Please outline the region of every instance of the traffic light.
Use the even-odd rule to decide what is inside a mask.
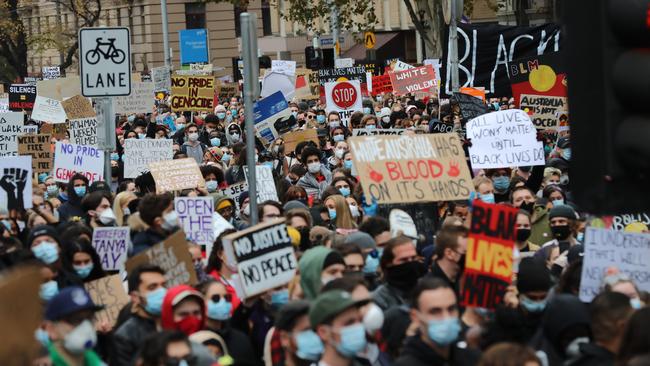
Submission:
[[[594,214],[613,214],[650,212],[650,0],[594,0],[589,2],[577,1],[564,1],[565,37],[564,52],[568,69],[569,117],[571,132],[570,186],[579,208]]]
[[[305,63],[308,68],[313,70],[318,69],[322,67],[323,56],[321,48],[314,48],[313,46],[309,46],[305,48]]]

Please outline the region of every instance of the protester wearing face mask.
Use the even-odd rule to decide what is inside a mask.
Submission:
[[[189,123],[184,129],[185,133],[185,142],[181,145],[180,152],[188,157],[193,158],[198,164],[202,164],[203,160],[203,156],[207,148],[208,147],[199,140],[199,130],[197,125],[193,123]]]
[[[331,111],[327,116],[328,128],[329,126],[330,130],[341,126],[341,120],[338,112],[334,111]]]
[[[542,247],[554,245],[558,245],[560,248],[560,256],[573,246],[579,244],[575,237],[577,233],[577,221],[579,217],[573,208],[567,205],[561,205],[552,208],[549,212],[549,222],[552,234],[554,239],[543,244]]]
[[[304,252],[299,262],[300,274],[301,272],[300,282],[305,298],[312,301],[318,294],[323,285],[336,278],[341,278],[345,269],[345,263],[341,255],[329,248],[321,246],[317,246]]]
[[[211,165],[203,165],[199,168],[202,174],[205,181],[205,186],[208,193],[216,192],[219,188],[221,183],[219,182],[224,182],[224,178],[222,170],[215,166]],[[208,152],[212,154],[209,149]],[[219,154],[216,151],[215,154]]]
[[[51,227],[47,225],[41,225],[33,228],[30,232],[26,242],[26,246],[37,259],[49,267],[53,273],[54,277],[47,283],[41,286],[42,294],[49,294],[50,297],[58,292],[58,289],[73,285],[81,285],[81,280],[74,274],[66,270],[63,266],[61,258],[61,249],[59,237],[56,231]]]
[[[211,143],[211,138],[212,134],[218,132],[217,129],[219,126],[219,121],[215,114],[207,114],[204,119],[204,124],[201,130],[199,138],[200,142],[208,146],[213,146]]]
[[[383,107],[379,113],[380,125],[381,123],[382,128],[391,128],[392,126],[390,117],[391,113],[391,109],[387,107]]]
[[[58,210],[59,214],[59,222],[66,222],[72,218],[83,218],[84,212],[81,206],[81,201],[87,192],[89,183],[88,179],[84,175],[76,173],[70,179],[66,190],[68,199],[67,202],[60,206]]]
[[[104,308],[94,304],[88,293],[82,287],[72,286],[64,289],[49,302],[45,311],[45,326],[50,342],[48,350],[53,365],[93,365],[98,366],[103,364],[100,358],[93,350],[97,343],[97,336],[94,325],[94,313]]]
[[[114,213],[111,207],[111,196],[103,191],[97,191],[86,195],[82,201],[82,208],[85,212],[85,222],[92,228],[116,226],[117,221]]]
[[[467,238],[468,232],[467,228],[463,226],[451,225],[440,230],[436,236],[435,254],[437,259],[432,266],[430,276],[442,279],[448,283],[449,287],[453,288],[458,294],[459,290],[459,281],[463,273],[465,265],[465,257],[467,250]]]
[[[550,185],[545,188],[542,192],[542,197],[548,200],[547,208],[550,210],[554,207],[567,204],[566,195],[562,188],[556,185]]]
[[[531,234],[527,241],[540,246],[553,238],[552,235],[549,223],[549,211],[544,205],[536,204],[536,197],[530,189],[526,187],[519,187],[513,189],[510,194],[511,200],[511,204],[516,208],[526,211],[531,214]]]
[[[476,192],[476,197],[482,201],[488,203],[496,203],[495,198],[494,190],[494,186],[491,179],[484,177],[477,176],[473,180],[474,185]]]
[[[105,276],[99,257],[93,246],[88,241],[80,239],[74,242],[68,243],[64,246],[62,256],[63,263],[63,268],[69,272],[74,273],[85,283],[98,279]]]
[[[461,326],[459,315],[459,308],[455,292],[444,280],[427,278],[421,280],[414,289],[410,314],[411,321],[418,325],[416,335],[407,338],[400,356],[393,365],[398,366],[441,365],[475,365],[481,355],[476,351],[460,346],[457,342],[460,338]]]
[[[324,349],[323,343],[316,333],[312,330],[309,319],[308,314],[310,307],[310,302],[303,300],[290,302],[281,308],[276,316],[275,323],[275,331],[279,334],[279,338],[282,351],[282,359],[285,366],[307,366],[317,361],[321,356]]]
[[[321,154],[320,150],[311,146],[307,146],[302,151],[301,160],[307,169],[307,173],[298,180],[298,185],[304,188],[309,196],[320,197],[324,191],[331,182],[332,178],[331,172],[321,164],[320,158]]]
[[[521,210],[517,213],[515,225],[515,231],[516,238],[515,245],[522,257],[532,256],[534,253],[540,249],[540,246],[536,245],[532,243],[528,240],[531,234],[531,215],[527,211]]]
[[[176,231],[179,227],[179,220],[173,206],[173,196],[169,194],[162,194],[158,195],[152,194],[146,194],[140,201],[138,207],[138,211],[143,222],[150,226],[144,231],[138,232],[133,239],[133,249],[131,255],[135,255],[159,243]]]
[[[236,123],[230,123],[227,128],[226,137],[228,144],[228,145],[232,146],[234,144],[244,141],[242,128]]]
[[[129,365],[133,363],[147,336],[157,332],[160,325],[160,317],[162,310],[163,301],[167,291],[165,287],[165,273],[160,267],[149,264],[144,264],[135,268],[129,273],[128,282],[128,288],[132,306],[132,315],[113,332],[114,348],[111,357],[111,364],[124,365]]]
[[[54,177],[50,176],[48,176],[44,181],[45,186],[46,190],[45,194],[47,199],[53,198],[57,198],[59,194],[59,188],[57,183],[55,182]]]
[[[201,293],[187,285],[178,285],[168,289],[163,300],[161,315],[161,325],[163,329],[180,331],[188,336],[203,329],[205,324],[205,301]]]
[[[348,234],[351,230],[355,230],[357,226],[353,217],[352,216],[348,203],[342,195],[335,194],[325,198],[324,204],[327,208],[329,216],[329,221],[331,229],[343,234]]]
[[[495,203],[505,202],[509,200],[509,191],[510,181],[511,169],[507,168],[501,168],[497,169],[488,169],[486,172],[486,176],[492,180],[494,191],[494,197]]]

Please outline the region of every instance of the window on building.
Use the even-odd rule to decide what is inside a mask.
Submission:
[[[235,5],[234,8],[234,15],[235,29],[236,37],[240,37],[241,35],[240,14],[246,11],[243,9]]]
[[[261,6],[262,16],[263,34],[264,36],[268,36],[272,34],[271,8],[271,5],[269,0],[262,0]]]
[[[116,11],[116,18],[117,26],[121,26],[122,25],[121,12],[121,8],[117,8]]]
[[[142,43],[146,43],[146,39],[145,38],[147,33],[146,30],[146,23],[145,10],[145,6],[141,6],[140,9],[140,14],[141,34],[141,41]]]
[[[186,29],[206,29],[206,16],[205,3],[185,3],[185,9]]]

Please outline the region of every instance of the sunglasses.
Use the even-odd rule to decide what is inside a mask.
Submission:
[[[220,300],[222,296],[226,302],[232,302],[232,296],[231,294],[227,294],[223,295],[216,294],[212,296],[211,299],[214,303],[218,303]]]

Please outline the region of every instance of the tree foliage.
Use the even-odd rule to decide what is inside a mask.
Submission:
[[[7,83],[14,82],[27,74],[27,46],[24,27],[21,21],[18,11],[19,4],[17,0],[5,0],[0,2],[0,82]]]

